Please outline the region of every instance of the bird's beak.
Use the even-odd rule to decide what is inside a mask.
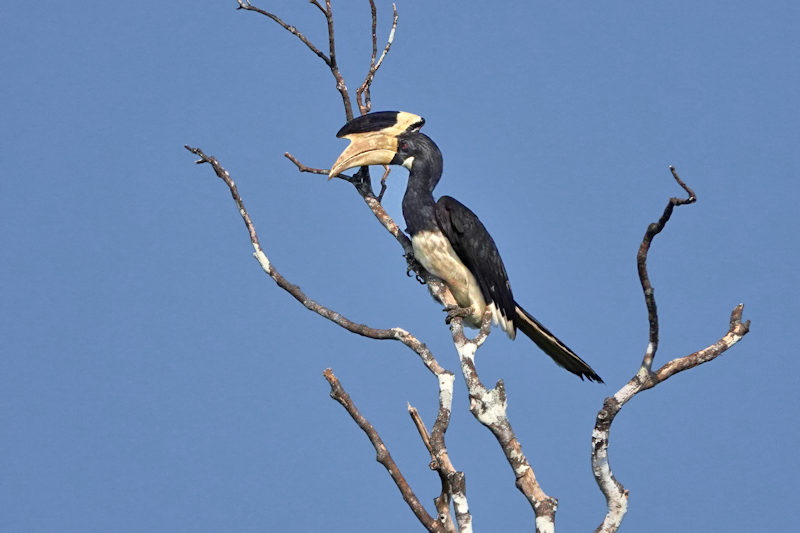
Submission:
[[[350,140],[349,146],[344,150],[331,168],[329,174],[329,180],[347,169],[361,166],[376,165],[390,165],[397,153],[398,137],[380,132],[369,132],[348,135],[344,137]]]

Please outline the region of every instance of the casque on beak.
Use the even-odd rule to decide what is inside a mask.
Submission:
[[[350,144],[339,157],[330,170],[329,179],[350,168],[371,165],[390,165],[397,154],[398,144],[398,136],[405,132],[417,131],[424,125],[425,121],[422,117],[414,114],[400,111],[384,111],[371,113],[352,119],[339,130],[336,137],[350,139]]]
[[[348,169],[361,166],[376,165],[387,165],[392,162],[397,152],[398,141],[396,137],[382,133],[367,132],[344,136],[350,140],[350,144],[341,154],[331,168],[329,174],[330,179]]]

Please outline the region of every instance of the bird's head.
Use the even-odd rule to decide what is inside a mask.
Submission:
[[[424,125],[425,121],[422,117],[411,113],[394,111],[386,111],[366,114],[350,121],[337,132],[337,137],[350,140],[350,144],[341,154],[330,170],[329,179],[350,168],[371,165],[401,165],[410,169],[416,155],[420,137],[429,140],[426,136],[419,133],[419,129]]]

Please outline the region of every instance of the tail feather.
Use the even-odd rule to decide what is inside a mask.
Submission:
[[[515,325],[541,349],[555,361],[558,365],[572,373],[577,375],[583,380],[585,376],[588,380],[603,383],[603,381],[592,368],[531,315],[515,302],[516,317],[514,321]]]

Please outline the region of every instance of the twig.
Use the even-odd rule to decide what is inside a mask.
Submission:
[[[377,202],[382,202],[383,196],[387,189],[386,180],[390,173],[390,166],[385,165],[385,170],[383,175],[380,181],[381,186],[380,191],[377,197]]]
[[[317,7],[323,14],[327,14],[326,10],[319,4],[317,0],[310,0],[310,3]]]
[[[374,0],[370,0],[371,13],[372,19],[372,52],[371,56],[370,67],[364,81],[356,91],[356,97],[360,112],[363,116],[371,110],[371,85],[374,80],[375,75],[389,51],[393,42],[396,30],[398,19],[398,12],[395,4],[393,2],[393,22],[387,42],[380,57],[376,63],[377,47],[376,22],[377,16]]]
[[[336,81],[336,86],[341,96],[345,110],[347,121],[352,120],[353,114],[349,94],[344,80],[339,70],[336,58],[333,14],[330,0],[326,0],[325,5],[325,13],[328,30],[330,59],[330,69]]]
[[[424,423],[421,418],[417,409],[409,404],[408,411],[431,458],[429,468],[438,472],[441,483],[441,494],[434,499],[434,503],[438,513],[438,519],[443,525],[445,530],[449,533],[455,533],[456,529],[451,515],[450,504],[451,499],[446,476],[441,468],[441,464],[437,458],[430,441],[430,437]]]
[[[304,172],[323,175],[327,175],[330,169],[321,169],[317,168],[309,167],[303,164],[298,160],[294,156],[288,152],[283,155],[295,164],[300,172]]]
[[[436,460],[434,452],[430,442],[430,438],[426,427],[419,414],[418,410],[409,403],[408,406],[408,411],[428,452],[430,453],[432,462],[430,466],[433,469],[437,468],[435,464]]]
[[[742,303],[734,309],[731,315],[729,330],[720,340],[704,349],[668,362],[655,372],[650,369],[658,346],[659,326],[654,292],[647,273],[646,260],[653,238],[664,229],[675,207],[696,202],[696,195],[680,178],[671,165],[670,170],[675,180],[688,193],[686,198],[671,198],[659,220],[649,225],[644,236],[637,255],[637,262],[640,280],[645,298],[649,324],[649,341],[639,370],[634,377],[613,396],[605,399],[604,404],[598,413],[592,437],[592,467],[595,478],[607,501],[607,512],[601,525],[596,529],[596,533],[613,533],[617,531],[627,511],[628,492],[612,473],[608,457],[608,448],[611,424],[623,405],[640,392],[652,388],[675,374],[712,360],[732,347],[748,333],[750,321],[741,322],[743,307]]]
[[[268,12],[252,5],[249,0],[237,0],[239,5],[238,9],[256,12],[261,14],[273,20],[286,30],[297,37],[316,55],[325,62],[328,67],[331,67],[332,63],[331,59],[321,51],[312,43],[295,27],[284,22],[281,18],[270,12]]]
[[[360,412],[344,389],[332,370],[329,368],[324,371],[324,375],[331,388],[330,396],[342,405],[361,429],[365,432],[376,451],[376,460],[385,467],[394,481],[404,499],[420,522],[431,532],[443,532],[442,524],[429,515],[411,488],[394,461],[384,443],[373,426]]]
[[[647,229],[637,254],[637,268],[647,308],[650,331],[649,336],[650,341],[642,362],[642,368],[649,374],[652,366],[652,362],[658,347],[659,333],[657,308],[654,295],[654,291],[650,282],[647,270],[646,263],[649,250],[654,237],[662,231],[669,220],[675,207],[696,202],[696,195],[679,177],[674,167],[670,166],[670,170],[675,180],[687,193],[687,198],[671,197],[662,215],[657,222],[651,223]]]

